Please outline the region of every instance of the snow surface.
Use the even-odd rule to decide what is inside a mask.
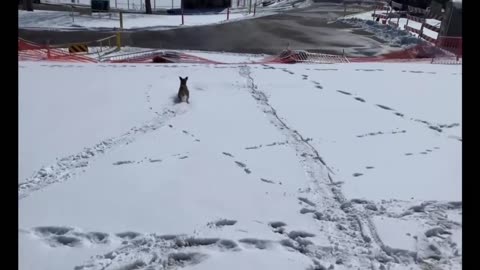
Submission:
[[[461,67],[423,64],[241,65],[141,64],[72,64],[19,62],[19,269],[84,269],[169,269],[177,267],[193,269],[320,269],[334,265],[334,269],[379,269],[422,269],[433,265],[445,269],[461,269],[461,135]],[[172,102],[179,85],[178,76],[189,76],[190,104]],[[222,60],[222,54],[196,52],[200,56]],[[235,61],[230,54],[223,61]],[[416,253],[422,260],[415,262]]]

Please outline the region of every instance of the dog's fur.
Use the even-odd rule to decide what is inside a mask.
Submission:
[[[179,77],[180,81],[180,87],[178,93],[178,98],[179,102],[184,102],[189,103],[189,92],[188,88],[186,84],[188,79],[188,77],[183,78]]]

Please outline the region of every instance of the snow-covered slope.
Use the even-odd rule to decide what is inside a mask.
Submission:
[[[176,269],[320,269],[332,267],[336,269],[421,269],[427,265],[436,265],[443,269],[461,269],[461,172],[461,67],[420,64],[268,65],[191,65],[181,64],[137,65],[32,63],[19,62],[19,196],[19,269]],[[179,83],[178,76],[189,76],[190,104],[173,102]]]

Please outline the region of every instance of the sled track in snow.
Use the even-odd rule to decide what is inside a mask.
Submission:
[[[334,224],[327,233],[332,234],[332,239],[336,238],[341,239],[346,242],[339,243],[340,249],[352,255],[361,255],[357,257],[361,265],[370,269],[374,269],[373,264],[375,261],[377,264],[385,258],[389,261],[394,261],[398,263],[408,261],[413,264],[413,258],[411,254],[405,256],[397,255],[384,245],[377,233],[375,226],[368,213],[358,209],[352,202],[347,200],[332,178],[333,173],[321,157],[318,152],[298,131],[291,128],[278,114],[274,107],[270,104],[266,95],[257,86],[251,75],[250,67],[246,66],[240,66],[240,75],[244,77],[247,81],[247,87],[251,95],[257,102],[260,108],[269,119],[271,123],[283,133],[294,148],[307,174],[311,181],[309,189],[313,191],[314,201],[317,202],[315,209],[317,213],[325,214],[330,212],[333,217],[328,220],[321,220],[322,223],[329,222]],[[352,243],[355,248],[366,248],[365,254],[352,254]],[[346,240],[345,236],[349,233],[345,226],[355,232],[350,235],[350,239]],[[341,225],[344,229],[339,229],[337,225]],[[350,256],[351,259],[356,256]],[[397,258],[401,256],[404,258]]]
[[[85,148],[82,152],[62,158],[52,165],[42,168],[36,172],[24,182],[18,184],[18,194],[19,200],[25,198],[31,193],[54,183],[63,182],[84,171],[87,166],[98,156],[118,146],[133,142],[139,136],[154,131],[163,126],[168,121],[178,115],[185,112],[180,110],[175,110],[174,106],[169,106],[151,120],[138,127],[133,127],[127,132],[117,137],[111,138],[104,140],[90,148]]]

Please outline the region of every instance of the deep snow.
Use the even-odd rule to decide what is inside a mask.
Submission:
[[[419,269],[432,265],[445,269],[460,269],[462,252],[461,155],[461,67],[421,64],[243,65],[155,64],[72,64],[19,62],[19,235],[20,269],[84,269],[169,269],[179,266],[188,269],[308,269],[320,268],[349,269],[364,268]],[[173,100],[179,85],[178,76],[188,76],[192,104],[175,104]],[[197,54],[207,57],[213,53]]]

